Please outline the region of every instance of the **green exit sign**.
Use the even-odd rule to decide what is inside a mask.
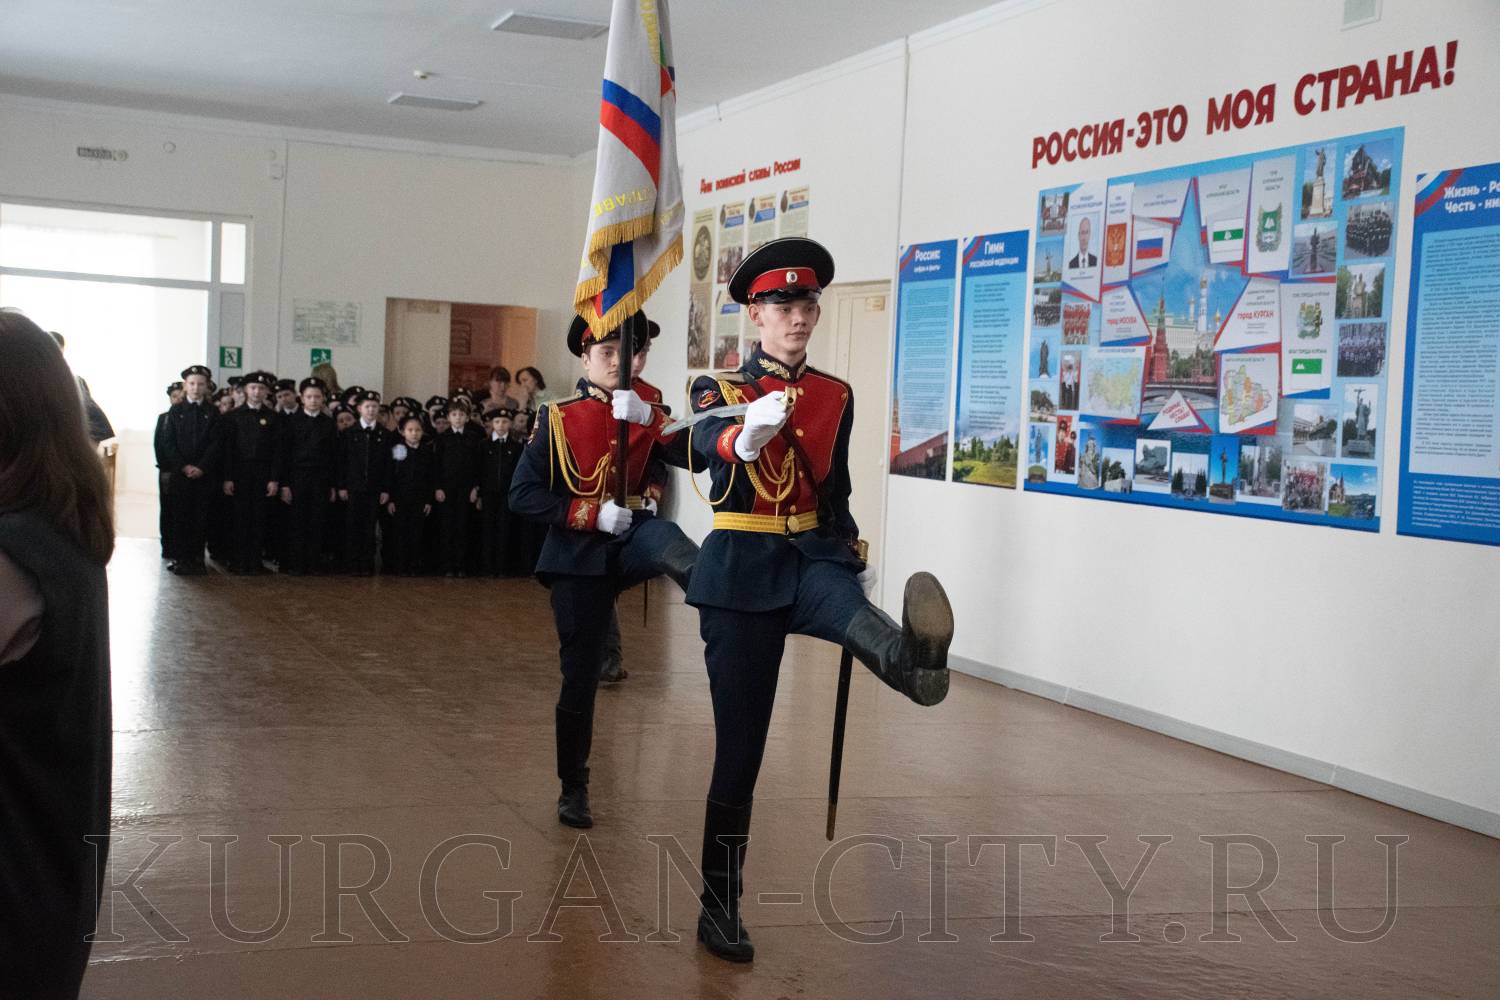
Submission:
[[[242,348],[221,346],[219,350],[219,367],[226,369],[240,369],[242,365]]]
[[[310,351],[310,364],[315,367],[321,364],[331,364],[332,360],[332,348],[312,348]]]

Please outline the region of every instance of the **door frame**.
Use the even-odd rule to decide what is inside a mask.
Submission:
[[[822,353],[822,365],[839,378],[849,381],[854,346],[853,333],[856,305],[873,298],[884,298],[882,310],[887,316],[883,340],[878,343],[862,343],[859,348],[885,360],[887,379],[880,387],[875,401],[868,400],[872,386],[861,386],[860,411],[856,419],[861,421],[874,420],[880,428],[882,442],[889,437],[889,370],[894,334],[894,314],[891,279],[865,281],[833,284],[823,291],[821,301],[824,313],[820,323],[832,337],[826,342],[828,350]],[[890,449],[883,447],[879,449],[878,524],[864,525],[866,537],[878,539],[877,568],[883,560],[887,533]],[[877,604],[882,604],[885,581],[881,575],[872,598]],[[879,406],[879,416],[872,417],[872,402]]]

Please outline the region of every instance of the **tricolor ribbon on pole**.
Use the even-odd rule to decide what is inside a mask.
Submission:
[[[575,296],[575,308],[598,337],[610,332],[641,307],[682,258],[683,194],[676,149],[676,89],[666,0],[613,0],[603,85],[597,163],[585,246]]]

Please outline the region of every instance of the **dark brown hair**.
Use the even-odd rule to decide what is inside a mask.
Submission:
[[[108,563],[114,547],[112,500],[105,471],[89,437],[77,383],[54,340],[20,312],[0,311],[0,510],[33,510],[78,544],[93,561],[101,565]]]
[[[499,381],[508,384],[512,381],[511,373],[505,366],[497,366],[490,369],[488,381]]]

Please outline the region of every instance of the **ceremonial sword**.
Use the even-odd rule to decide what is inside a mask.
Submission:
[[[684,417],[667,425],[662,432],[664,436],[679,432],[706,420],[712,418],[730,418],[744,415],[749,407],[750,403],[739,403],[704,410]]]

